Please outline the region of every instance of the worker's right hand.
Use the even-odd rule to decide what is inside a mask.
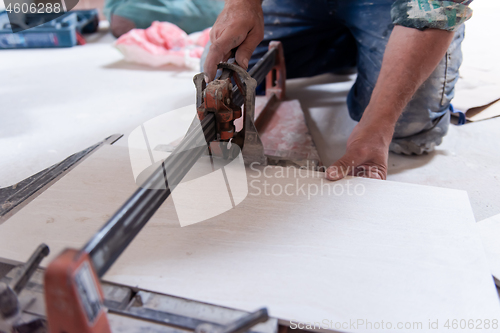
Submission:
[[[211,45],[204,66],[204,71],[209,82],[215,78],[218,63],[228,60],[232,49],[238,47],[235,55],[235,59],[238,65],[247,70],[249,60],[254,50],[262,40],[264,36],[264,18],[261,4],[261,0],[226,0],[224,8],[218,17],[210,33]]]

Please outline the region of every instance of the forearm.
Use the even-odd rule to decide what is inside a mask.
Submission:
[[[395,26],[387,45],[378,79],[369,103],[359,124],[378,128],[383,137],[384,143],[388,146],[392,138],[394,127],[403,110],[422,83],[430,76],[445,54],[454,36],[453,32],[435,29],[420,30],[399,26]]]

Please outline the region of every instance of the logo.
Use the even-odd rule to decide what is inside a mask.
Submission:
[[[129,154],[133,173],[137,185],[142,186],[149,177],[163,168],[163,175],[167,184],[174,187],[171,195],[181,227],[201,222],[221,214],[235,207],[243,201],[248,194],[248,185],[246,172],[242,154],[239,146],[226,142],[211,142],[209,151],[207,146],[200,122],[195,116],[197,107],[193,104],[158,116],[144,123],[131,132],[128,139]],[[192,142],[196,142],[195,146],[189,146],[183,149],[182,141],[189,130]],[[176,179],[178,173],[187,172],[179,184]],[[191,161],[202,151],[201,155],[191,167]],[[163,183],[151,189],[166,188]]]
[[[78,4],[79,0],[3,0],[7,14],[9,23],[9,26],[13,33],[20,32],[55,20],[64,15]],[[0,14],[0,23],[2,23],[2,29],[5,28],[2,18]],[[68,24],[68,22],[62,22],[63,26]]]

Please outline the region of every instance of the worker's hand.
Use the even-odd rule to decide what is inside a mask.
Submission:
[[[377,179],[386,179],[387,173],[388,151],[392,136],[392,129],[383,130],[378,126],[365,125],[362,120],[355,127],[348,140],[346,153],[326,170],[326,178],[333,181],[339,180],[349,175],[354,176]]]
[[[254,50],[262,40],[264,35],[264,21],[261,0],[226,0],[224,8],[218,17],[210,33],[211,45],[204,66],[204,72],[208,77],[208,81],[212,81],[216,74],[218,63],[228,60],[232,49],[238,47],[235,57],[237,64],[246,70],[248,67],[249,60]]]

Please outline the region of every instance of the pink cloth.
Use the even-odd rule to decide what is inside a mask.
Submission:
[[[179,67],[183,67],[198,70],[201,56],[209,39],[210,28],[188,35],[181,29],[174,24],[167,22],[161,22],[155,21],[148,29],[134,29],[123,35],[115,42],[114,46],[123,53],[126,61],[157,67],[169,64]]]

